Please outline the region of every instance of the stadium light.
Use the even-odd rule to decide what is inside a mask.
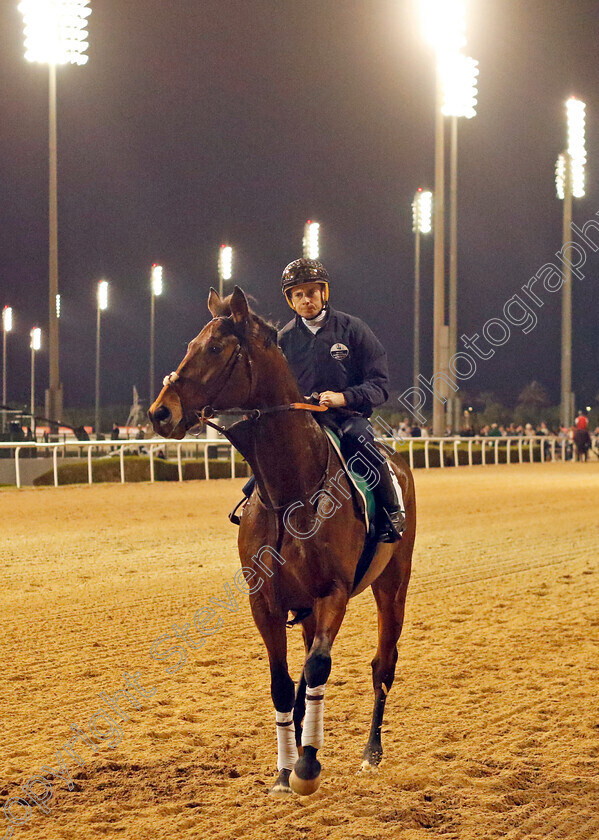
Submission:
[[[108,305],[108,289],[109,285],[107,281],[103,280],[98,282],[98,309],[103,311],[107,309]]]
[[[33,431],[35,424],[34,420],[35,408],[35,353],[41,349],[41,328],[35,326],[30,333],[31,365],[31,382],[30,403],[31,425]]]
[[[222,243],[219,250],[218,265],[219,287],[219,294],[221,298],[223,297],[224,287],[224,281],[229,281],[232,277],[233,251],[232,247]]]
[[[56,66],[69,63],[79,65],[87,63],[87,19],[91,13],[89,0],[21,0],[18,7],[23,16],[25,43],[25,57],[27,61],[47,64],[49,69],[49,333],[48,337],[49,355],[49,385],[46,395],[46,415],[56,431],[62,414],[63,394],[59,369],[59,348],[58,249],[56,92]]]
[[[432,192],[419,188],[415,194],[412,205],[413,215],[413,224],[412,228],[413,232],[423,234],[431,232],[432,228]]]
[[[434,189],[435,197],[434,220],[433,335],[433,369],[439,374],[448,368],[448,328],[445,321],[445,130],[443,109],[444,99],[442,72],[442,55],[456,53],[466,45],[466,0],[418,0],[418,8],[422,33],[426,41],[436,53],[435,151],[435,178]],[[445,410],[446,394],[442,394],[440,399],[433,399],[433,435],[440,436],[446,433]]]
[[[25,56],[27,61],[55,65],[70,64],[83,65],[87,63],[88,57],[85,53],[89,45],[87,41],[87,19],[91,13],[88,0],[21,0],[18,8],[24,18]]]
[[[413,220],[412,229],[415,235],[414,280],[414,387],[419,388],[420,360],[420,235],[430,233],[432,229],[432,193],[419,188],[415,194],[412,206]]]
[[[97,440],[101,430],[100,409],[100,357],[101,335],[101,312],[106,310],[108,306],[108,293],[109,283],[105,280],[98,281],[97,292],[97,319],[96,342],[96,359],[95,382],[95,420],[94,429]]]
[[[465,0],[419,0],[418,5],[422,31],[425,39],[432,48],[438,53],[444,51],[456,52],[466,45],[466,5]]]
[[[443,90],[443,102],[442,111],[445,116],[472,118],[476,115],[477,95],[477,78],[479,74],[478,61],[461,53],[445,52],[439,56],[439,68]]]
[[[7,396],[7,334],[13,330],[13,309],[9,306],[4,306],[2,313],[3,354],[2,377],[2,404],[6,406]],[[2,408],[2,430],[5,431],[6,423],[6,411]]]
[[[149,385],[150,389],[149,404],[153,401],[155,393],[154,391],[155,381],[155,299],[163,294],[163,267],[157,264],[153,264],[151,270],[151,276],[150,280],[151,294],[150,329],[150,368]]]
[[[458,173],[458,118],[463,117],[471,120],[476,114],[478,65],[476,60],[459,52],[445,52],[437,56],[442,89],[443,102],[442,111],[444,115],[450,117],[450,163],[449,186],[449,251],[448,355],[451,359],[457,353],[458,325],[458,200],[457,195]],[[461,420],[461,399],[453,391],[449,393],[448,406],[448,424],[455,432],[459,431]]]
[[[418,0],[422,32],[427,42],[435,50],[437,67],[435,137],[435,207],[433,353],[433,369],[437,372],[447,371],[450,357],[457,352],[457,119],[460,115],[471,119],[476,113],[476,82],[478,63],[473,59],[462,55],[460,51],[466,44],[466,0]],[[449,298],[449,325],[445,322],[445,139],[444,115],[451,116],[450,188]],[[452,392],[446,387],[441,399],[433,399],[433,434],[438,436],[446,433],[445,406]],[[450,424],[453,428],[459,428],[462,401],[452,395],[449,399],[448,409]]]
[[[570,159],[571,167],[572,194],[576,199],[585,196],[585,166],[587,158],[585,144],[585,113],[586,107],[585,103],[575,97],[571,97],[566,101],[568,141],[567,153]]]
[[[303,255],[305,258],[318,260],[320,251],[319,247],[320,227],[320,223],[308,220],[304,226],[303,247]]]
[[[159,265],[153,264],[151,272],[151,279],[152,293],[154,297],[162,295],[163,291],[163,267]]]
[[[555,179],[557,196],[563,203],[562,252],[563,255],[571,238],[573,199],[585,196],[585,167],[586,161],[585,132],[586,104],[575,97],[570,97],[566,102],[567,140],[566,150],[558,156],[555,169]],[[560,421],[562,426],[571,426],[573,422],[574,406],[574,395],[572,391],[572,300],[571,265],[566,259],[563,263],[561,346],[561,386]]]

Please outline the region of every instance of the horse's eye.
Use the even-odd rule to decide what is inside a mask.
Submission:
[[[223,349],[223,347],[219,345],[210,345],[208,349],[209,353],[212,354],[216,355],[221,353]]]

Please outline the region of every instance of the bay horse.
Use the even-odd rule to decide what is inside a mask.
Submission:
[[[378,647],[372,663],[374,703],[370,733],[363,754],[362,770],[375,769],[382,759],[381,729],[387,695],[393,683],[416,529],[414,481],[409,468],[399,455],[392,456],[393,469],[402,489],[407,525],[400,542],[379,545],[368,570],[355,585],[356,571],[366,533],[364,518],[357,506],[337,452],[305,403],[282,351],[277,346],[277,330],[250,310],[244,292],[236,286],[234,292],[223,300],[213,288],[207,300],[212,319],[192,341],[176,371],[165,378],[163,387],[148,413],[155,431],[166,438],[180,439],[214,410],[223,413],[235,409],[245,417],[226,430],[227,437],[251,465],[257,484],[241,516],[238,543],[244,586],[248,592],[252,614],[268,652],[278,747],[278,778],[270,792],[274,795],[312,794],[320,784],[321,765],[316,756],[324,741],[323,698],[331,667],[331,648],[343,620],[349,599],[371,585],[378,610]],[[306,656],[297,692],[287,666],[287,625],[301,623]]]

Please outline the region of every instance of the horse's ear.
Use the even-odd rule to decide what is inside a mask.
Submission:
[[[212,286],[210,290],[207,303],[208,308],[214,319],[217,317],[220,311],[221,305],[221,299],[217,291]]]
[[[237,324],[241,324],[247,322],[249,318],[249,310],[247,300],[243,290],[236,285],[230,299],[229,303],[233,320]]]

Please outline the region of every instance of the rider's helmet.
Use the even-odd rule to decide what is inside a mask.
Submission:
[[[306,258],[300,258],[288,264],[284,270],[281,279],[281,288],[286,297],[289,304],[291,307],[290,291],[296,286],[311,282],[316,282],[322,284],[323,290],[323,300],[325,304],[329,298],[329,277],[328,273],[320,261]]]

